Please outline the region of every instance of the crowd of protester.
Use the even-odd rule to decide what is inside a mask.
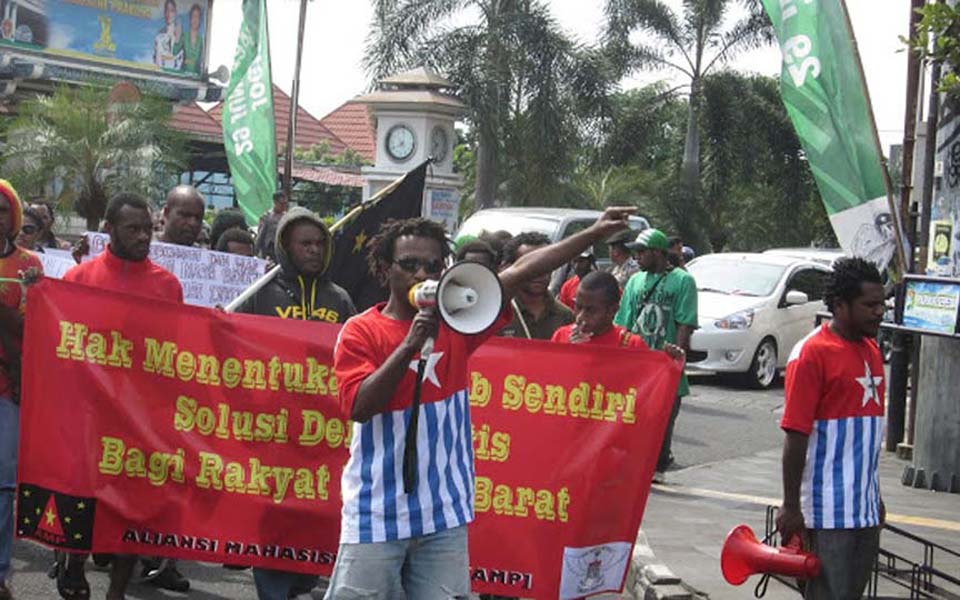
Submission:
[[[403,460],[403,444],[377,437],[383,426],[377,422],[398,408],[403,413],[411,377],[409,367],[428,337],[437,339],[436,353],[446,353],[443,395],[462,399],[467,356],[491,335],[566,343],[662,351],[682,361],[697,323],[697,285],[684,267],[692,252],[681,241],[652,228],[637,232],[626,229],[627,209],[608,209],[593,226],[555,244],[539,233],[490,232],[453,242],[439,224],[419,218],[386,223],[366,244],[371,275],[387,287],[390,299],[359,314],[347,292],[332,281],[329,272],[334,247],[332,234],[319,216],[303,208],[289,208],[286,196],[277,194],[253,237],[240,210],[221,209],[207,227],[204,196],[191,185],[178,185],[168,192],[158,218],[147,200],[135,194],[118,194],[108,203],[103,230],[111,238],[107,250],[67,271],[65,280],[137,296],[177,303],[184,301],[181,284],[172,274],[149,260],[151,242],[203,247],[236,254],[260,256],[279,266],[278,275],[240,305],[237,311],[271,317],[344,324],[333,363],[339,382],[340,408],[372,447]],[[401,510],[389,517],[358,501],[362,452],[353,446],[342,481],[343,513],[339,557],[328,585],[327,598],[347,597],[358,590],[375,590],[374,597],[434,598],[441,593],[464,598],[469,592],[466,527],[473,510],[458,510],[462,521],[431,525],[418,532],[375,539],[355,524],[362,519],[384,522],[383,532],[398,531],[396,521],[411,517]],[[55,214],[50,205],[39,201],[25,206],[11,185],[0,179],[0,451],[0,600],[14,598],[6,582],[10,571],[19,415],[19,384],[26,286],[37,279],[42,269],[37,253],[70,248],[55,232]],[[406,298],[412,284],[438,277],[447,264],[462,260],[478,262],[498,272],[507,301],[493,328],[478,336],[437,335],[445,326],[432,311],[418,311]],[[111,568],[107,600],[121,600],[135,574],[150,584],[177,592],[188,592],[190,584],[171,559],[114,555],[94,557],[96,563]],[[256,568],[253,575],[259,599],[282,600],[311,592],[319,582],[315,576]],[[53,571],[59,596],[68,599],[89,599],[85,553],[57,553]],[[680,382],[658,460],[655,481],[672,463],[672,429],[688,386],[684,376]],[[563,266],[571,273],[556,297],[549,290],[551,274]],[[609,270],[599,270],[593,249],[606,244],[611,264]],[[438,442],[422,427],[416,443],[429,451]],[[394,489],[396,497],[383,500],[407,507],[406,490]],[[443,460],[470,460],[450,452]],[[85,249],[79,244],[74,255],[81,259]]]

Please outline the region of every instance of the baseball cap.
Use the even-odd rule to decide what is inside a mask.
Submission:
[[[636,231],[632,229],[626,229],[609,237],[606,241],[607,244],[620,244],[618,243],[626,244],[634,241],[636,235]]]
[[[669,247],[669,241],[665,234],[659,230],[654,228],[649,228],[640,232],[634,241],[626,244],[629,249],[650,249],[667,250]]]

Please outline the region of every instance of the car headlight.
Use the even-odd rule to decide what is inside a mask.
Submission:
[[[727,316],[714,322],[714,326],[719,329],[732,330],[741,330],[749,328],[752,324],[755,314],[753,308],[748,310],[740,311]]]

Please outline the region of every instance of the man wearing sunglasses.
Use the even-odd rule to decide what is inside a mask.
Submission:
[[[349,459],[344,469],[340,488],[343,501],[340,545],[337,562],[326,597],[332,599],[360,597],[390,600],[403,597],[429,600],[468,597],[470,592],[466,526],[474,517],[474,483],[469,409],[467,360],[471,353],[511,319],[508,301],[526,281],[551,272],[597,242],[626,227],[631,208],[610,208],[590,227],[558,243],[533,250],[499,273],[506,299],[498,321],[484,333],[470,336],[460,335],[441,323],[435,313],[419,312],[408,302],[408,292],[415,283],[439,278],[449,251],[443,227],[422,218],[387,223],[367,245],[370,272],[385,282],[391,297],[345,323],[335,350],[334,367],[338,383],[341,409],[354,422]],[[435,339],[422,379],[417,436],[417,472],[412,490],[406,493],[402,473],[405,437],[421,348],[429,337]]]

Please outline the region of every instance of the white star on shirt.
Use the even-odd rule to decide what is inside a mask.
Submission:
[[[864,388],[862,403],[863,408],[872,401],[879,406],[880,404],[878,388],[884,378],[880,376],[874,378],[868,363],[864,361],[865,375],[855,380]]]
[[[436,371],[436,367],[443,356],[445,352],[437,352],[433,353],[430,353],[426,360],[423,378],[422,381],[428,381],[438,388],[441,387]],[[418,369],[419,358],[410,362],[409,368],[416,373]]]

